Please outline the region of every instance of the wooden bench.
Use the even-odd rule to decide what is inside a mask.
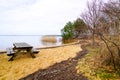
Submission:
[[[15,52],[14,52],[13,48],[8,48],[6,49],[7,51],[7,56],[13,56]]]
[[[40,51],[34,48],[32,48],[32,53],[38,54],[39,52]]]
[[[13,49],[14,48],[8,48],[6,49],[7,51],[7,56],[13,56],[7,61],[13,61],[13,58],[16,56],[14,55],[15,53]]]

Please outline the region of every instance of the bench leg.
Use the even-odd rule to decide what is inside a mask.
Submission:
[[[33,58],[35,58],[35,56],[31,51],[30,54],[32,57]]]
[[[12,59],[16,56],[14,55],[7,61],[13,61],[15,59]]]

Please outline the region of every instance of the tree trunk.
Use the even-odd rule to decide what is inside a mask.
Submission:
[[[95,43],[95,33],[93,29],[92,38],[92,44],[94,47]]]
[[[111,60],[113,64],[114,69],[116,72],[117,69],[115,63],[114,57],[112,52],[109,47],[105,39],[101,36],[100,35],[101,39],[102,40],[103,40],[106,46],[109,51],[111,56]]]

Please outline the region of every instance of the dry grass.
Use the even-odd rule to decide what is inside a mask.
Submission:
[[[93,47],[89,45],[86,44],[86,47],[88,51],[87,55],[85,55],[85,57],[79,60],[77,66],[76,65],[77,73],[82,74],[89,78],[89,80],[120,80],[120,71],[116,72],[114,72],[113,68],[114,67],[110,65],[112,64],[108,64],[110,56],[109,52],[106,47],[102,42],[98,42],[101,43],[99,46],[95,46]],[[115,59],[116,61],[114,62],[118,62],[120,63],[117,57],[119,56],[116,54],[116,48],[112,46],[110,46],[111,49],[114,54]],[[117,68],[119,69],[119,65]],[[117,64],[118,66],[118,63]]]
[[[58,63],[62,61],[67,60],[67,59],[75,57],[77,52],[81,51],[80,45],[68,45],[70,46],[58,47],[58,48],[42,49],[40,50],[39,54],[36,54],[36,58],[33,59],[29,54],[19,55],[16,57],[14,61],[10,62],[8,62],[9,56],[8,56],[5,54],[0,54],[0,80],[17,80],[28,75],[29,74],[30,74],[40,69],[44,69],[56,63]]]
[[[96,59],[99,49],[97,47],[93,47],[89,46],[90,47],[87,47],[88,52],[85,56],[85,57],[79,60],[77,66],[76,65],[77,73],[83,74],[89,78],[89,80],[100,80],[99,77],[96,77],[96,73],[95,72],[97,67],[95,66],[97,62]]]
[[[41,40],[43,42],[49,42],[56,43],[57,41],[56,37],[54,36],[43,36]]]

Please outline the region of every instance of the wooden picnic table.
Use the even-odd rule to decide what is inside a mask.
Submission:
[[[37,52],[36,51],[33,51],[34,48],[33,48],[33,46],[30,45],[31,44],[25,43],[25,42],[13,43],[13,45],[14,47],[13,48],[8,48],[7,52],[8,56],[11,56],[12,55],[12,57],[9,59],[9,61],[13,61],[13,59],[16,55],[15,55],[16,53],[20,53],[21,51],[26,51],[26,53],[30,53],[30,54],[32,58],[35,58],[34,53],[38,53],[38,51]],[[13,53],[13,54],[12,54]],[[15,53],[15,54],[14,54]]]
[[[29,53],[31,53],[29,54],[33,57],[31,58],[35,58],[34,54],[32,52],[32,48],[34,47],[29,44],[24,42],[19,42],[21,43],[13,43],[14,49],[14,50],[18,50],[18,52],[25,50]]]
[[[19,42],[21,43],[13,43],[14,48],[17,49],[30,49],[34,47],[29,44],[24,42]]]

